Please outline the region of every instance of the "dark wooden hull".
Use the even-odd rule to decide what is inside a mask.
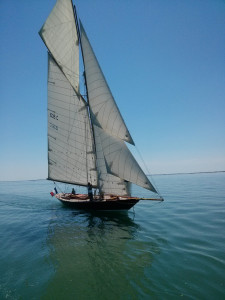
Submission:
[[[68,207],[81,210],[99,210],[97,211],[104,210],[108,210],[106,211],[113,210],[128,210],[134,206],[135,204],[139,202],[139,200],[135,199],[118,200],[97,201],[78,201],[76,202],[68,200],[65,200],[61,198],[58,198],[58,200]]]

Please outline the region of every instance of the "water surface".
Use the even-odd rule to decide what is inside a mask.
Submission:
[[[0,272],[0,299],[7,299],[179,299],[225,299],[225,237],[224,233],[225,223],[225,173],[214,173],[216,174],[168,175],[153,177],[165,199],[164,203],[141,202],[128,212],[81,212],[63,207],[61,203],[49,195],[53,187],[52,183],[46,180],[14,182],[0,182]]]

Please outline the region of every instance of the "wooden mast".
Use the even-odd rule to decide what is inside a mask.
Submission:
[[[97,170],[97,166],[96,157],[97,159],[96,151],[97,153],[96,148],[95,135],[93,126],[91,118],[91,113],[90,108],[88,91],[87,84],[85,69],[85,65],[83,52],[83,48],[82,46],[80,32],[78,19],[77,14],[76,7],[77,6],[73,5],[75,21],[76,28],[77,30],[78,40],[80,45],[82,57],[83,59],[84,70],[83,77],[84,75],[85,89],[86,87],[87,106],[89,118],[90,125],[93,139],[93,145],[95,157],[95,167],[97,174],[97,187],[99,190],[100,193],[101,191],[100,192],[99,180],[99,175]]]

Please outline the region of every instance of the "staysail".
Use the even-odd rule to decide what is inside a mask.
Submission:
[[[127,195],[129,194],[128,183],[119,177],[112,174],[108,172],[105,158],[102,146],[102,143],[100,133],[97,126],[94,126],[95,139],[96,149],[96,161],[97,165],[98,181],[100,192],[107,194]]]
[[[112,174],[128,182],[131,182],[144,188],[156,193],[155,189],[147,177],[142,170],[137,162],[124,142],[114,137],[109,135],[100,128],[98,126],[94,126],[94,129],[99,139],[107,168],[107,172]],[[98,155],[97,158],[98,161]]]

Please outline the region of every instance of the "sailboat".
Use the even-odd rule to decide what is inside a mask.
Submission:
[[[135,145],[111,92],[88,38],[81,21],[77,17],[76,8],[71,0],[57,0],[56,4],[39,32],[42,39],[48,50],[48,179],[57,182],[62,182],[75,185],[89,187],[89,194],[63,193],[56,193],[55,197],[66,205],[79,209],[110,210],[129,209],[144,198],[138,197],[132,197],[130,191],[131,182],[160,196],[152,199],[162,201],[163,199],[143,171],[128,148],[126,143]],[[80,55],[82,58],[85,93],[81,94],[80,89]],[[94,195],[91,189],[95,190]]]

